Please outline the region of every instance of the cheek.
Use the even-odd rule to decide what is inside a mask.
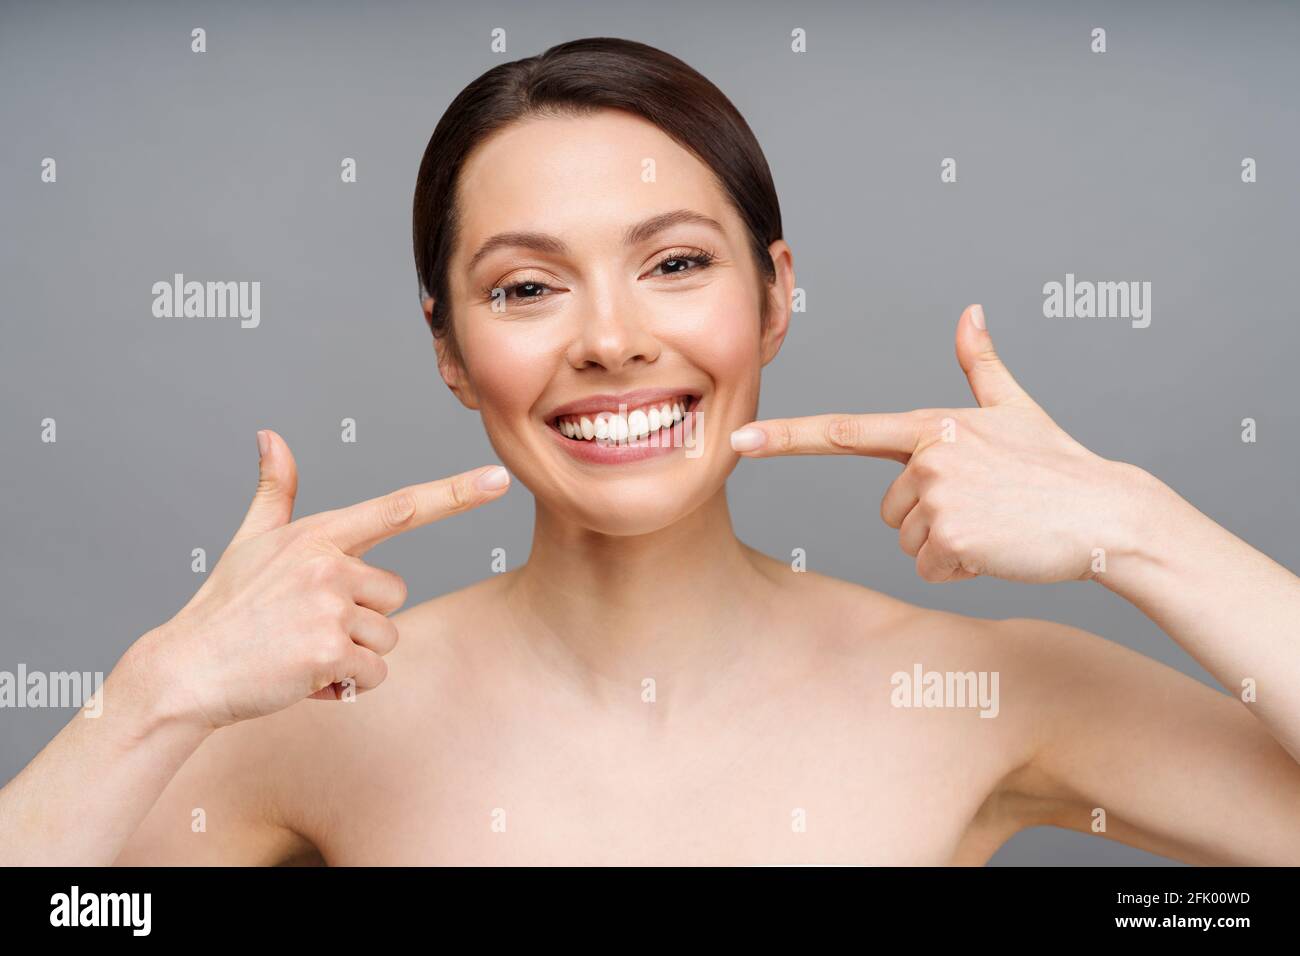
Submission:
[[[522,334],[519,326],[511,327],[506,323],[484,323],[482,327],[470,331],[462,339],[462,350],[485,423],[494,426],[528,414],[537,397],[544,392],[553,373],[553,345],[534,335]]]
[[[689,322],[680,326],[678,342],[686,358],[713,381],[715,413],[726,419],[728,425],[736,415],[743,419],[738,425],[752,420],[752,411],[757,402],[758,386],[761,369],[761,338],[757,296],[751,289],[730,283],[692,310]]]

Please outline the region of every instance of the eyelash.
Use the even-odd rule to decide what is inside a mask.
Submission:
[[[653,268],[658,269],[668,262],[677,261],[694,263],[696,268],[673,273],[668,273],[663,276],[683,274],[682,272],[699,272],[709,267],[717,258],[716,254],[701,248],[685,248],[673,252],[659,260]],[[546,297],[545,295],[535,295],[511,300],[512,293],[523,286],[532,285],[546,289],[550,287],[544,283],[527,280],[522,280],[501,286],[490,286],[482,290],[484,296],[491,301],[496,288],[502,289],[506,299],[518,303],[522,303]]]

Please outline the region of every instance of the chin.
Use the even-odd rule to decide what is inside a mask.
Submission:
[[[648,510],[640,509],[634,513],[619,509],[603,512],[592,512],[586,508],[573,516],[575,521],[590,531],[611,536],[634,536],[650,534],[671,526],[692,512],[699,503],[694,503],[690,507],[668,506]]]
[[[727,473],[717,474],[700,459],[677,461],[673,467],[648,470],[641,474],[633,474],[630,467],[622,475],[595,476],[566,483],[568,487],[558,492],[552,487],[537,497],[540,505],[581,527],[610,536],[632,536],[650,534],[671,526],[685,518],[714,496],[724,485]]]
[[[506,441],[499,430],[488,428],[489,440],[502,462],[533,495],[539,508],[582,529],[613,536],[638,536],[660,531],[686,518],[721,490],[739,459],[729,448],[719,449],[717,436],[705,431],[702,418],[687,417],[662,433],[663,441],[650,440],[658,449],[637,449],[638,439],[632,439],[627,447],[590,451],[594,443],[563,435],[554,422],[530,423],[523,429],[512,429]],[[697,411],[695,399],[685,404],[687,412]]]

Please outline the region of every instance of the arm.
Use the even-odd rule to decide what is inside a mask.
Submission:
[[[1093,833],[1095,809],[1106,810],[1107,826],[1099,835],[1191,863],[1218,865],[1300,865],[1300,631],[1300,579],[1209,519],[1161,482],[1135,468],[1127,475],[1140,492],[1123,518],[1112,523],[1116,533],[1105,570],[1093,578],[1138,607],[1207,669],[1229,693],[1218,693],[1173,669],[1081,631],[1041,621],[1009,622],[1042,655],[1048,690],[1038,702],[1046,718],[1039,749],[1028,766],[1004,783],[1008,791],[1026,797],[1024,818]],[[1243,681],[1250,679],[1257,695],[1243,695]]]
[[[894,459],[906,466],[884,495],[880,512],[925,581],[938,583],[986,575],[1030,584],[1095,579],[1137,606],[1219,679],[1234,697],[1221,695],[1136,654],[1097,650],[1097,640],[1049,642],[1055,656],[1036,661],[1038,673],[1060,673],[1055,693],[1037,700],[1048,727],[1038,756],[1008,787],[1079,822],[1078,811],[1093,799],[1118,807],[1134,840],[1180,841],[1196,859],[1300,861],[1297,819],[1300,814],[1300,646],[1300,579],[1220,527],[1143,470],[1099,457],[1068,436],[1018,384],[997,356],[980,307],[972,305],[957,324],[956,352],[979,408],[920,410],[898,414],[851,414],[756,422],[732,435],[733,447],[753,457],[794,454],[855,454]],[[1246,679],[1254,682],[1258,702],[1239,699]],[[1029,630],[1048,637],[1060,627],[1037,621]],[[1213,841],[1226,833],[1236,842],[1230,847]]]
[[[1033,752],[1028,762],[1001,782],[995,803],[1003,808],[1000,839],[1031,825],[1052,825],[1102,837],[1197,865],[1300,865],[1300,766],[1238,699],[1127,648],[1075,628],[1040,620],[1013,620],[1000,623],[1009,650],[1025,663],[1017,696],[1023,696],[1027,725],[1033,727]],[[1003,686],[1009,707],[1013,688],[1008,680]]]
[[[201,723],[189,720],[179,710],[142,686],[135,668],[138,654],[128,653],[103,683],[103,713],[92,719],[79,713],[0,793],[0,863],[7,865],[103,865],[111,862],[174,775],[212,731]]]
[[[382,540],[498,498],[509,485],[504,469],[481,469],[407,488],[346,508],[290,521],[298,476],[291,452],[275,432],[262,432],[259,487],[245,520],[206,582],[175,618],[136,641],[105,682],[100,717],[75,717],[31,763],[0,791],[0,865],[103,865],[120,859],[136,863],[175,857],[176,814],[218,806],[227,825],[210,861],[277,861],[302,850],[301,842],[275,821],[261,790],[258,767],[274,766],[273,755],[251,763],[259,735],[231,725],[280,712],[303,699],[337,700],[352,688],[362,693],[382,683],[388,671],[383,657],[397,644],[397,628],[388,616],[405,602],[406,587],[396,574],[366,565],[359,557]]]
[[[1254,695],[1246,695],[1246,709],[1258,717],[1292,758],[1300,761],[1300,578],[1224,529],[1154,478],[1134,468],[1130,473],[1142,492],[1115,523],[1116,537],[1105,571],[1094,578],[1141,610],[1208,670],[1233,697],[1243,698],[1243,681],[1253,682]]]
[[[149,648],[159,637],[150,633],[129,650],[103,684],[103,714],[89,719],[78,714],[0,794],[0,833],[5,834],[0,860],[6,865],[206,864],[211,865],[279,864],[309,856],[311,847],[275,819],[263,797],[275,779],[273,754],[265,752],[279,744],[260,726],[278,718],[266,717],[215,731],[166,698],[165,681],[148,678]],[[211,837],[191,826],[197,808],[211,824]]]

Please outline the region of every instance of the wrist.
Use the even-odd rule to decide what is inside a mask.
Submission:
[[[1185,523],[1189,507],[1172,489],[1146,470],[1124,462],[1113,462],[1117,504],[1110,523],[1111,531],[1105,549],[1105,570],[1093,573],[1092,578],[1111,590],[1122,594],[1126,586],[1169,570],[1178,557],[1178,528]]]
[[[130,726],[132,736],[139,742],[162,733],[193,736],[200,740],[216,729],[185,698],[182,682],[170,671],[163,626],[148,632],[131,645],[105,681],[105,713],[110,710]]]

